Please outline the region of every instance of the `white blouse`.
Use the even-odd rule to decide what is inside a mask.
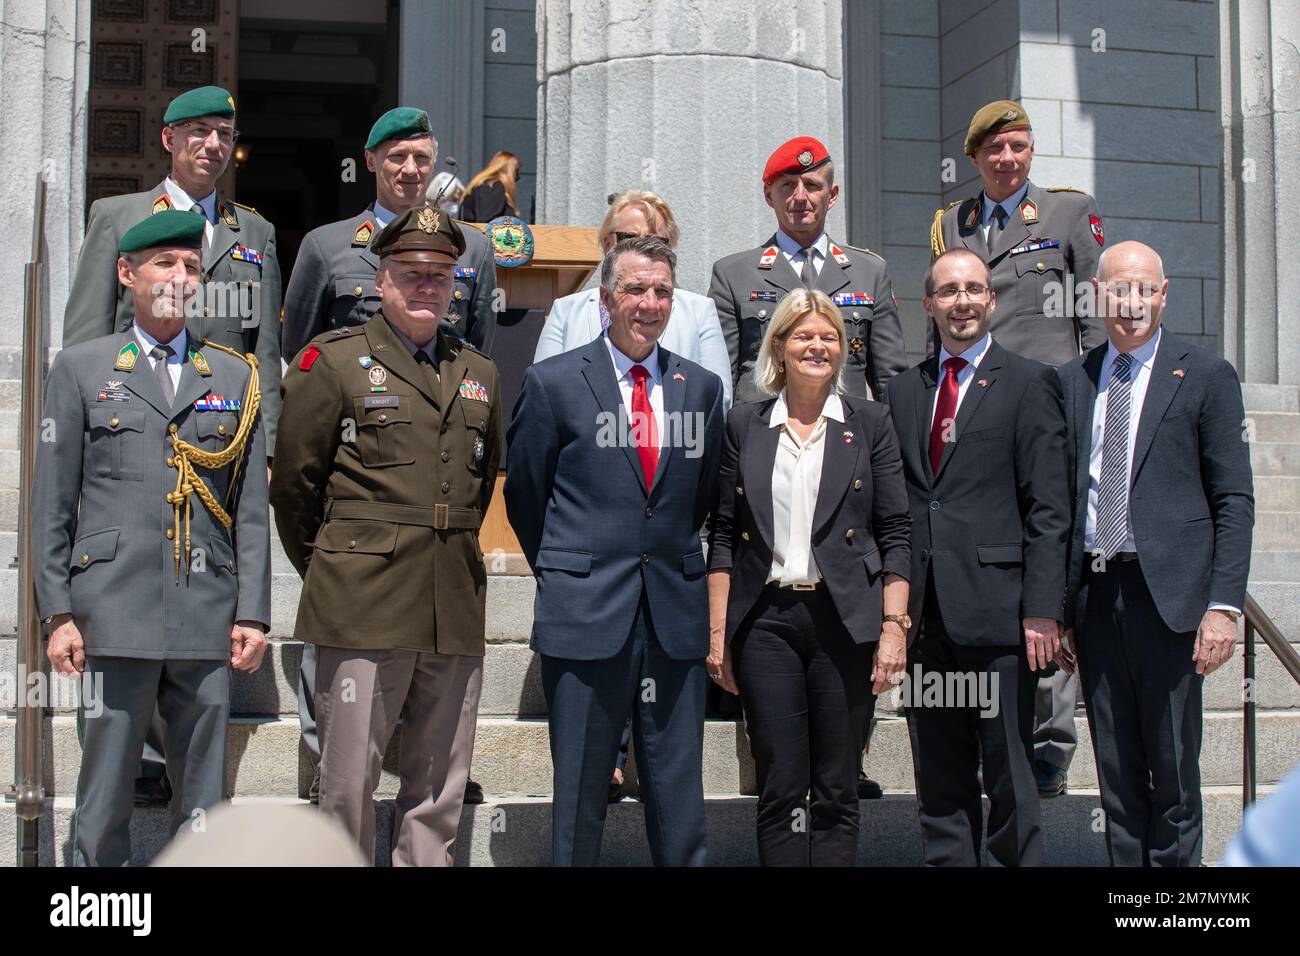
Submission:
[[[773,559],[767,582],[787,586],[798,584],[815,584],[822,579],[811,549],[811,535],[823,464],[827,419],[844,422],[844,413],[840,397],[833,392],[828,395],[820,417],[807,441],[801,441],[789,426],[786,393],[783,388],[772,409],[769,427],[782,428],[772,471],[773,541]]]

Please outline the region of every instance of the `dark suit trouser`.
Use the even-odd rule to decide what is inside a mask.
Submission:
[[[301,736],[314,769],[319,768],[321,752],[315,710],[316,677],[317,669],[317,647],[314,643],[304,642],[302,649],[298,681],[298,709]]]
[[[1006,866],[1034,866],[1042,864],[1043,848],[1039,799],[1032,769],[1032,727],[1034,711],[1034,682],[1023,647],[969,647],[956,644],[950,639],[939,611],[930,578],[920,630],[909,649],[907,669],[908,693],[907,719],[913,756],[925,864],[930,866],[979,865],[983,816],[977,775],[982,759],[984,786],[990,802],[987,843],[990,864]],[[929,705],[915,679],[917,667],[943,677],[943,687],[987,688],[990,714],[983,716],[979,702],[944,695],[938,706]]]
[[[82,756],[73,826],[73,865],[119,866],[128,864],[131,852],[129,826],[134,804],[134,784],[147,729],[156,710],[163,720],[167,775],[172,784],[170,833],[173,837],[198,811],[218,804],[224,797],[226,745],[230,708],[230,671],[227,661],[159,660],[87,656],[86,673],[96,675],[103,712],[95,702],[84,698],[77,717]]]
[[[1138,561],[1111,562],[1103,574],[1085,570],[1079,600],[1085,611],[1078,642],[1082,680],[1106,820],[1107,847],[1113,866],[1199,866],[1202,848],[1202,809],[1199,762],[1202,734],[1202,677],[1196,674],[1192,656],[1196,634],[1173,632],[1164,624],[1151,598]]]
[[[656,866],[704,866],[707,858],[707,836],[702,783],[703,721],[707,678],[703,658],[682,661],[670,658],[659,645],[643,594],[627,642],[616,656],[599,661],[576,660],[540,655],[543,686],[548,706],[550,744],[554,770],[552,837],[554,866],[593,866],[599,861],[611,773],[629,712],[633,715],[638,777],[651,856]]]
[[[1039,678],[1035,694],[1035,715],[1033,736],[1035,757],[1046,761],[1062,771],[1068,771],[1077,745],[1077,733],[1075,722],[1077,680],[1075,676],[1058,669],[1051,676]]]
[[[757,834],[760,862],[766,866],[852,866],[856,862],[859,828],[857,777],[869,707],[872,645],[856,644],[843,626],[827,591],[803,592],[767,587],[733,640],[732,648],[757,777]]]

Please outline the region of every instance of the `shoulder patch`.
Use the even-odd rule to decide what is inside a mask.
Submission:
[[[167,195],[164,194],[157,197],[154,201],[151,208],[151,214],[156,214],[170,209],[172,205],[171,201]]]
[[[301,371],[309,371],[321,353],[319,348],[314,345],[309,345],[304,351],[300,360],[299,367]]]

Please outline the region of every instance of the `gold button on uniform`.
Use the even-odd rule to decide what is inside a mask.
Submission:
[[[449,462],[450,458],[449,451],[443,450],[440,455],[440,458],[443,463]]]
[[[109,420],[110,427],[116,428],[119,423],[119,419],[116,417],[114,417]]]
[[[378,417],[379,422],[387,422],[387,417],[386,413],[381,413]]]
[[[89,554],[83,553],[80,558],[80,564],[84,566],[88,564],[89,560]]]
[[[1038,272],[1042,272],[1046,269],[1045,263],[1041,262],[1036,263],[1036,268]]]
[[[169,426],[169,433],[175,435],[178,431],[178,426],[174,423]]]
[[[354,295],[361,295],[363,290],[361,286],[357,285],[354,289]]]
[[[845,540],[851,540],[854,536],[854,529],[848,529],[845,534]]]
[[[857,491],[861,489],[862,485],[862,479],[856,479],[854,483],[854,490]]]
[[[354,549],[356,546],[356,541],[354,540],[349,540],[349,541],[348,545],[349,549]]]
[[[174,539],[174,534],[175,534],[173,529],[168,529],[165,533],[165,537],[168,541]]]
[[[458,289],[454,291],[454,299],[458,301],[462,299],[462,292]]]
[[[217,430],[219,435],[226,435],[226,429],[224,425],[219,425]]]
[[[744,495],[744,490],[743,486],[736,486],[736,494],[742,496]]]
[[[742,540],[748,541],[750,540],[750,536],[748,532],[742,532],[741,536]]]
[[[173,457],[170,456],[165,459],[165,465],[168,467],[175,467],[175,462]]]

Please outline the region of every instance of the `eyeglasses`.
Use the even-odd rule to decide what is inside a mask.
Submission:
[[[620,231],[615,231],[614,235],[619,242],[635,238],[642,238],[655,239],[667,245],[670,243],[666,236],[647,234],[642,235],[637,233]]]
[[[211,135],[215,132],[221,145],[226,146],[232,145],[239,139],[240,131],[236,129],[223,127],[215,128],[197,123],[190,123],[186,124],[177,124],[173,128],[182,131],[188,139],[205,143]]]
[[[963,288],[948,286],[935,290],[931,295],[942,304],[950,304],[956,301],[963,292],[972,301],[985,299],[990,290],[985,286],[976,284]]]

